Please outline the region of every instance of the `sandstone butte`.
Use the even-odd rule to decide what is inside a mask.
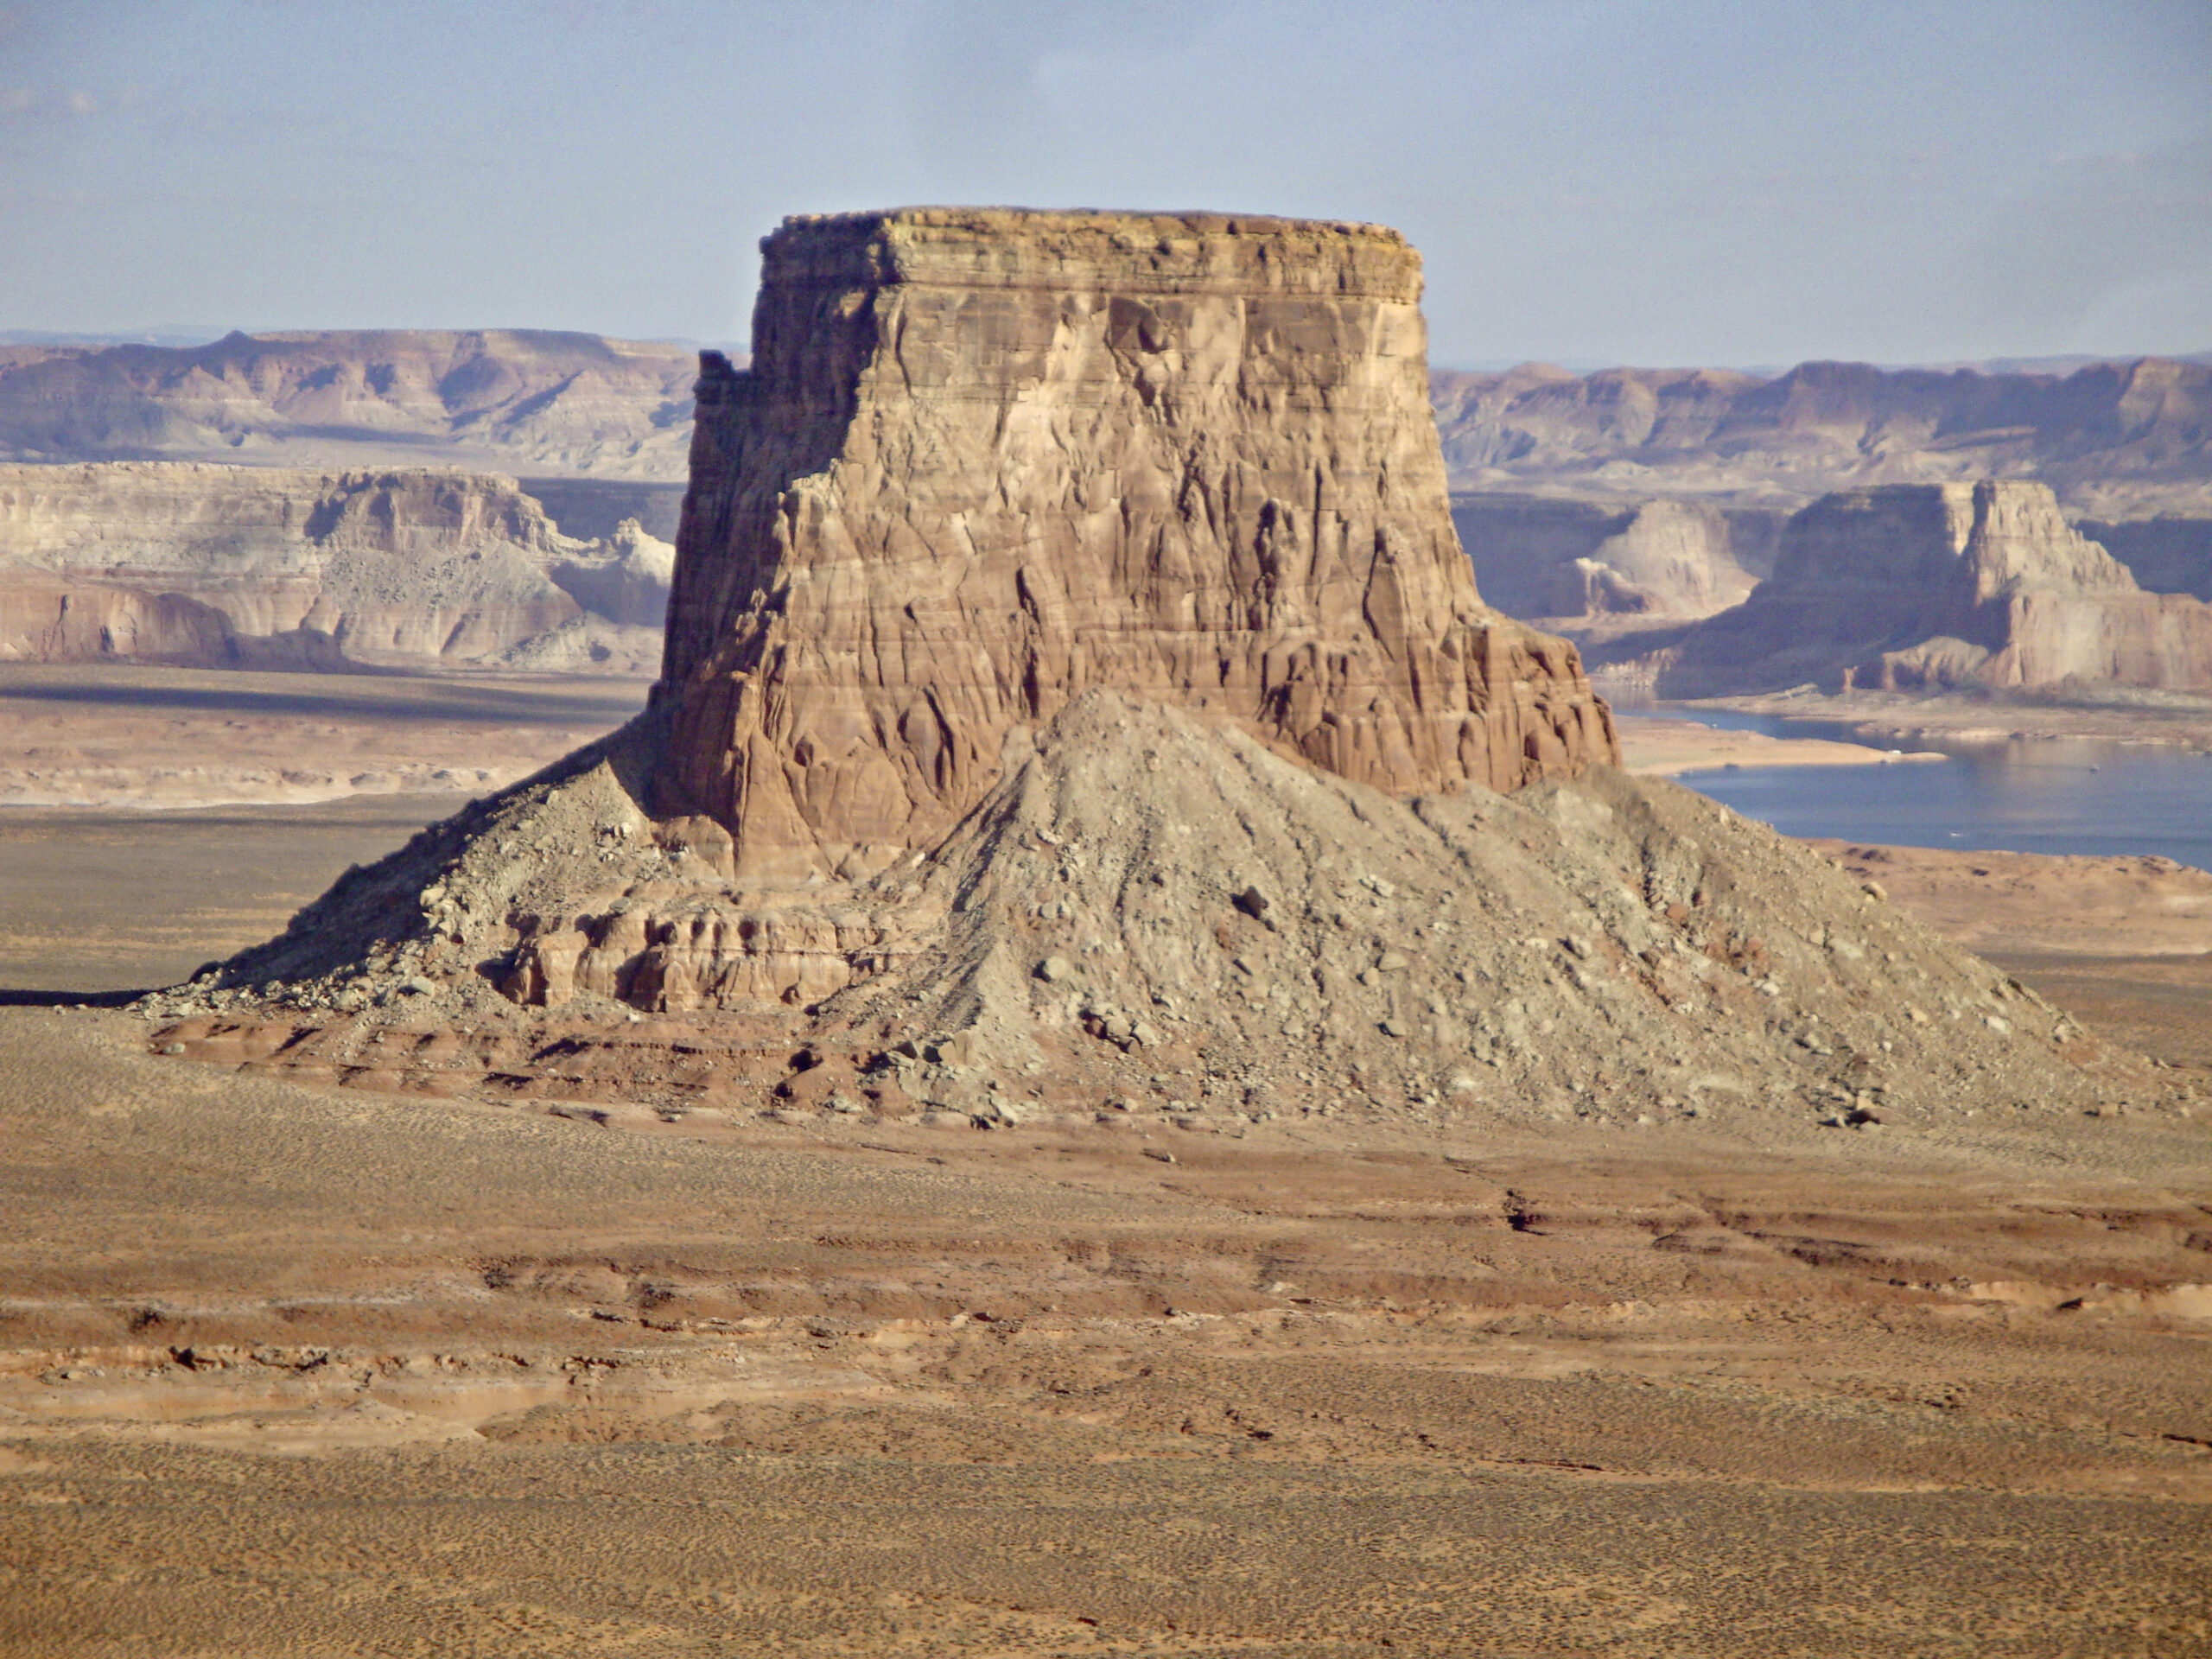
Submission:
[[[2212,607],[2190,595],[2143,592],[2126,566],[2068,524],[2049,486],[2018,480],[1890,486],[1826,495],[1785,524],[1773,572],[1742,605],[1700,623],[1658,680],[1666,696],[1766,690],[1812,682],[1824,689],[1936,690],[1959,686],[2039,687],[2073,682],[2176,690],[2212,687]]]
[[[694,1106],[1008,1123],[1040,1112],[1073,1122],[1201,1077],[1249,1105],[1351,1088],[1362,1114],[1476,1110],[1530,1122],[1686,1109],[1700,1090],[1818,1107],[1839,1127],[1999,1098],[2084,1104],[2096,1081],[2068,1058],[2066,1019],[1775,832],[1677,786],[1621,772],[1612,720],[1571,648],[1486,608],[1452,528],[1425,381],[1417,257],[1395,233],[1367,226],[1198,217],[922,210],[791,222],[769,238],[749,372],[707,359],[655,710],[343,878],[276,939],[146,1001],[161,1052],[265,1060],[335,1079],[385,1053],[435,1092],[475,1086],[565,1099],[601,1075],[678,1115]]]
[[[998,777],[1002,740],[1101,686],[1236,725],[1280,752],[1403,797],[1476,783],[1504,791],[1619,758],[1610,709],[1591,690],[1575,649],[1487,608],[1453,530],[1427,383],[1420,257],[1396,232],[1372,226],[1218,215],[913,209],[789,219],[766,239],[748,371],[705,353],[658,706],[669,716],[663,810],[715,818],[734,836],[734,873],[747,879],[868,874],[945,836]]]

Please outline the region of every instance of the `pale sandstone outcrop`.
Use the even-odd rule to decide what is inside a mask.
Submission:
[[[1205,710],[1310,762],[1403,796],[1475,782],[1505,790],[1618,757],[1609,709],[1591,692],[1575,651],[1486,608],[1452,530],[1427,387],[1419,257],[1395,232],[1373,226],[1225,217],[911,210],[791,220],[767,239],[749,372],[705,355],[659,702],[671,720],[671,798],[731,828],[741,875],[866,871],[942,836],[989,788],[1008,729],[1042,721],[1093,685]]]
[[[550,579],[586,609],[621,625],[658,628],[664,625],[675,563],[674,545],[649,535],[634,518],[622,520],[607,539],[564,556],[549,567]]]
[[[657,625],[666,590],[668,550],[638,534],[618,546],[565,538],[512,478],[428,470],[340,474],[196,464],[131,462],[76,466],[0,466],[0,659],[59,661],[114,658],[219,665],[486,664],[580,622],[596,595],[619,608],[604,613],[614,624]]]
[[[1471,559],[1484,597],[1510,614],[1562,628],[1602,618],[1693,619],[1710,615],[1741,601],[1771,567],[1777,535],[1784,513],[1773,508],[1729,507],[1695,500],[1579,499],[1482,492],[1454,494],[1452,507],[1455,527]]]
[[[2212,687],[2212,607],[2189,596],[2143,593],[2125,567],[2067,524],[2050,488],[2040,484],[1987,480],[1976,484],[1903,486],[1828,495],[1790,519],[1773,575],[1742,605],[1692,630],[1658,683],[1663,695],[1708,695],[1773,690],[1810,682],[1827,690],[2044,686],[2071,682],[2189,690]]]

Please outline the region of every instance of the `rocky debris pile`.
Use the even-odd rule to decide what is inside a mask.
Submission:
[[[1474,782],[1506,789],[1618,758],[1617,739],[1571,645],[1533,632],[1483,606],[1452,530],[1426,385],[1418,255],[1395,232],[1373,226],[1260,219],[928,209],[791,220],[766,240],[749,372],[705,355],[661,696],[672,715],[668,799],[728,825],[746,876],[865,875],[940,839],[991,787],[1003,738],[1098,685],[1215,712],[1310,762],[1404,795]]]
[[[673,550],[628,524],[606,543],[567,538],[511,478],[429,470],[331,474],[270,468],[138,462],[88,466],[0,467],[0,660],[142,660],[207,666],[508,665],[652,669],[672,572]]]
[[[2082,1076],[2059,1055],[2081,1033],[2031,993],[1916,925],[1823,860],[1685,790],[1604,769],[1503,797],[1478,788],[1406,803],[1282,760],[1234,726],[1093,692],[1044,729],[969,823],[890,892],[940,901],[950,915],[910,959],[832,996],[821,1013],[861,1032],[973,1030],[993,1055],[1155,1100],[1197,1077],[1237,1081],[1245,1107],[1628,1116],[1809,1106],[1867,1122],[1986,1107],[2053,1106],[2083,1090]]]
[[[762,891],[734,879],[718,825],[652,821],[632,791],[650,769],[648,722],[344,880],[279,939],[154,1002],[168,1044],[246,1043],[304,1065],[423,1065],[365,1033],[473,1031],[473,1048],[431,1048],[441,1069],[558,1093],[583,1077],[677,1111],[709,1100],[784,1113],[941,1111],[990,1123],[1046,1113],[1160,1112],[1224,1128],[1272,1115],[1643,1121],[1777,1110],[1851,1128],[2083,1107],[2117,1087],[2079,1027],[2001,973],[1926,931],[1827,861],[1683,789],[1603,768],[1503,797],[1479,787],[1405,802],[1283,758],[1232,723],[1094,690],[1046,728],[1010,736],[1000,781],[946,843],[865,881]],[[680,1076],[684,1052],[723,1057],[720,1077]]]
[[[2181,690],[2212,689],[2212,607],[2189,595],[2144,593],[2124,566],[2067,524],[2049,487],[2040,484],[1986,480],[1978,484],[1897,486],[1826,496],[1788,521],[1773,573],[1743,604],[1688,632],[1657,682],[1662,696],[1730,695],[1813,684],[1823,689],[1936,690],[1963,686],[2031,688],[2074,683]]]

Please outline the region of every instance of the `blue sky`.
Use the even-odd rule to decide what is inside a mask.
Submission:
[[[1231,209],[1377,219],[1402,227],[1426,254],[1433,360],[1779,364],[1819,356],[1897,361],[2212,348],[2212,3],[1076,3],[940,0],[760,6],[660,0],[493,0],[470,6],[273,0],[0,0],[0,329],[524,326],[741,341],[762,234],[785,213],[925,201]]]

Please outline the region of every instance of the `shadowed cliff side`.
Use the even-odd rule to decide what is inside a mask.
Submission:
[[[1419,257],[1396,232],[1372,226],[1251,219],[953,209],[795,219],[767,239],[749,373],[706,355],[660,696],[673,715],[672,779],[686,799],[734,830],[744,874],[862,874],[941,836],[990,786],[1008,728],[1047,719],[1093,685],[1205,711],[1312,763],[1403,796],[1477,782],[1506,790],[1618,757],[1609,711],[1591,692],[1574,650],[1486,608],[1452,529],[1427,385]]]

